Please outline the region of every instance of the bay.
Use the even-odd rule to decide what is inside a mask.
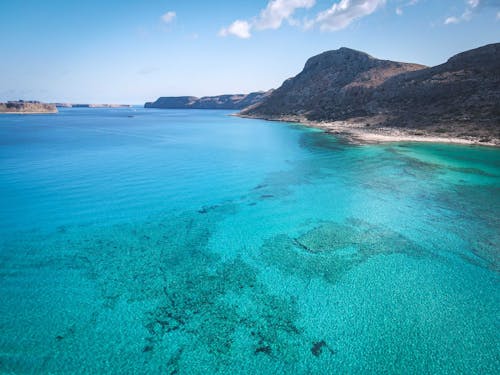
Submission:
[[[398,143],[374,145],[350,145],[330,135],[297,125],[236,118],[229,111],[191,110],[63,109],[58,115],[0,116],[0,371],[6,373],[408,373],[499,373],[499,293],[498,283],[500,232],[500,150],[493,148],[435,144]]]

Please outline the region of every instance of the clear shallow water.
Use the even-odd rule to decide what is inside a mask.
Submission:
[[[15,373],[349,373],[499,373],[500,349],[499,330],[500,150],[443,145],[406,144],[350,146],[320,132],[292,125],[229,117],[225,111],[160,111],[137,109],[71,109],[52,116],[0,116],[0,372]]]

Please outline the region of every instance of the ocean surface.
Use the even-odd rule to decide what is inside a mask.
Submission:
[[[227,111],[128,109],[62,109],[58,115],[0,115],[0,373],[221,374],[355,374],[359,373],[498,374],[500,370],[500,149],[432,144],[349,145],[329,135],[296,125],[235,118]]]

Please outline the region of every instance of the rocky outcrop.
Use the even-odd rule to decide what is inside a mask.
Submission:
[[[20,100],[18,101],[9,101],[5,103],[0,103],[0,113],[23,113],[27,114],[48,113],[58,113],[57,109],[55,105],[51,104],[42,103],[37,101],[28,101]]]
[[[255,104],[262,101],[265,98],[270,95],[271,91],[266,92],[256,92],[248,94],[210,96],[199,98],[190,96],[172,97],[161,97],[154,102],[148,102],[145,104],[145,108],[176,109],[231,109],[238,110]]]
[[[303,119],[315,121],[344,121],[354,119],[366,119],[367,126],[383,126],[422,130],[456,136],[478,135],[500,138],[500,44],[492,44],[456,55],[443,64],[432,68],[416,65],[376,59],[364,53],[344,48],[324,53],[310,59],[300,74],[284,82],[282,86],[263,101],[245,109],[240,113],[245,116],[272,119]]]

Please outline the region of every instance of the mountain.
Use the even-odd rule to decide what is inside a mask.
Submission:
[[[424,66],[376,59],[362,52],[344,48],[323,53],[308,60],[302,72],[295,77],[289,79],[279,88],[262,101],[242,110],[241,115],[251,117],[281,120],[338,121],[361,119],[369,126],[421,129],[449,135],[462,136],[479,134],[500,138],[500,44],[492,44],[456,55],[443,64],[430,68]]]
[[[18,101],[9,101],[5,103],[0,103],[0,113],[23,113],[27,114],[48,113],[58,113],[57,109],[55,105],[51,104],[42,103],[37,101],[28,101],[20,100]]]
[[[261,101],[269,95],[270,95],[271,91],[265,92],[256,92],[248,94],[225,95],[205,97],[199,98],[191,96],[171,97],[161,97],[154,102],[149,102],[145,103],[145,108],[176,109],[231,109],[238,110],[255,104]]]
[[[273,92],[269,97],[256,105],[241,112],[246,114],[272,116],[293,115],[303,115],[309,119],[346,118],[363,115],[368,112],[360,104],[368,101],[370,93],[389,78],[405,72],[423,69],[422,65],[402,63],[376,59],[365,53],[346,48],[342,48],[338,50],[325,52],[308,60],[302,72],[298,75],[285,81],[281,87]]]
[[[500,134],[500,43],[485,46],[459,54],[451,58],[445,63],[438,66],[394,77],[381,86],[381,90],[373,92],[372,105],[378,110],[391,116],[387,121],[387,125],[407,127],[427,127],[445,130],[451,126],[456,128],[452,130],[474,133],[474,129],[479,127],[483,130],[488,130],[498,138]]]

